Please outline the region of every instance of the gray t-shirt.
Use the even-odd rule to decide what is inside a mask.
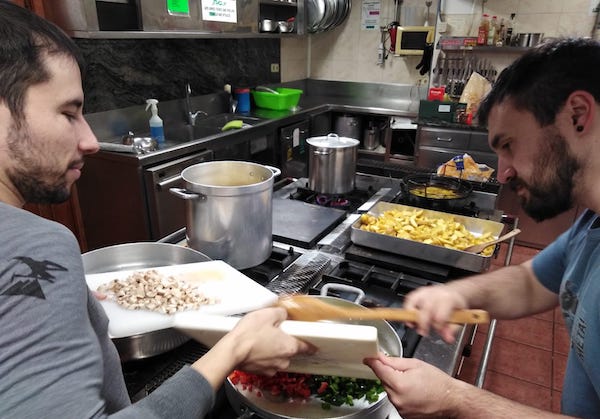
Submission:
[[[199,418],[204,416],[214,403],[214,392],[204,377],[189,367],[184,368],[147,397],[132,405],[127,394],[118,354],[107,333],[108,320],[101,306],[90,292],[86,284],[78,243],[72,233],[62,225],[42,218],[24,210],[0,203],[0,418]]]

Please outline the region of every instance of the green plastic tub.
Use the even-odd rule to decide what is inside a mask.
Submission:
[[[288,110],[298,105],[301,95],[303,91],[299,89],[287,88],[276,88],[275,91],[280,92],[278,94],[262,91],[252,91],[252,96],[257,107],[262,108],[276,110]]]

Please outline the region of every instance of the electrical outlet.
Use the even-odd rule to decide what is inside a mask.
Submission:
[[[271,63],[271,72],[274,73],[279,73],[280,69],[280,67],[279,63]]]
[[[429,80],[427,76],[425,76],[418,79],[417,84],[419,86],[426,86],[429,82]]]

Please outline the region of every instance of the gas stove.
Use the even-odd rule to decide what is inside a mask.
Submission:
[[[466,274],[452,267],[432,263],[354,244],[350,237],[351,226],[360,216],[378,202],[404,203],[401,180],[397,178],[357,173],[355,190],[345,196],[325,196],[309,190],[307,179],[285,179],[275,184],[273,195],[273,248],[270,257],[262,264],[242,271],[245,275],[278,294],[297,293],[330,295],[354,301],[362,293],[362,304],[371,307],[401,307],[406,294],[419,287],[442,283]],[[418,358],[436,366],[450,375],[457,375],[464,352],[470,344],[474,331],[473,326],[461,326],[454,344],[447,344],[435,335],[423,337],[401,323],[391,322],[392,326],[402,341],[404,356]],[[137,365],[125,365],[126,376],[136,376],[136,390],[127,383],[131,394],[138,398],[151,391],[158,382],[188,362],[187,357],[201,355],[204,348],[192,341],[171,353],[163,355],[153,365],[151,360],[137,361]],[[495,209],[497,194],[488,187],[479,190],[474,186],[466,215],[501,221],[503,213]],[[146,371],[156,370],[159,377],[151,380],[139,391],[140,377],[134,373],[142,369]],[[231,417],[231,409],[226,401],[222,401],[210,417]],[[185,228],[160,241],[185,245]]]

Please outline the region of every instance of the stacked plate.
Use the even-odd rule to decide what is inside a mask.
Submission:
[[[323,32],[334,28],[338,26],[345,20],[349,13],[351,8],[351,0],[307,0],[307,32],[312,33]]]

